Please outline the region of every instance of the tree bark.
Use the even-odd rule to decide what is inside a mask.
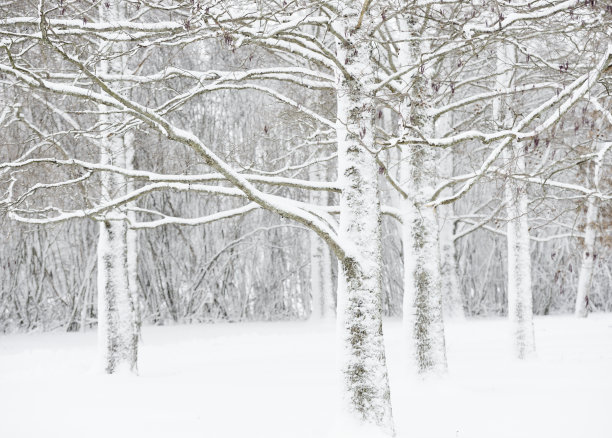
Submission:
[[[435,209],[423,206],[421,194],[425,193],[424,187],[418,183],[423,181],[421,172],[427,172],[435,162],[430,155],[431,151],[426,151],[427,146],[419,147],[410,147],[408,153],[403,154],[404,169],[410,175],[409,180],[413,185],[413,190],[409,199],[405,199],[402,204],[403,227],[404,273],[405,279],[403,308],[404,316],[404,325],[408,339],[409,357],[418,373],[443,372],[447,369],[442,305],[438,231]]]
[[[337,323],[339,340],[339,360],[342,392],[343,420],[349,423],[341,426],[347,434],[352,426],[360,430],[372,428],[379,433],[394,433],[382,327],[381,265],[382,261],[381,226],[382,222],[378,189],[378,166],[373,154],[375,102],[370,87],[375,77],[371,62],[372,49],[366,23],[355,25],[360,12],[357,2],[345,2],[341,17],[336,24],[336,31],[347,39],[337,42],[337,56],[344,64],[345,72],[338,72],[337,112],[338,172],[341,187],[339,235],[341,241],[346,243],[349,249],[340,264],[338,287]]]
[[[535,345],[533,323],[531,278],[530,243],[528,217],[528,199],[522,187],[508,182],[505,189],[508,212],[507,237],[508,245],[508,314],[513,328],[516,356],[521,359],[525,358],[535,352]]]
[[[575,315],[579,317],[587,317],[588,313],[588,297],[591,287],[594,266],[596,257],[595,248],[595,243],[597,231],[596,227],[599,211],[597,199],[589,198],[587,201],[587,209],[584,244],[584,250],[582,256],[582,262],[580,270],[576,302],[575,305]]]
[[[404,297],[403,301],[404,325],[407,337],[409,360],[418,373],[438,373],[445,372],[447,367],[442,306],[438,225],[436,209],[427,205],[436,186],[438,153],[434,148],[426,144],[415,144],[402,147],[401,174],[407,196],[402,202],[404,265]],[[431,75],[430,66],[424,65],[422,73],[414,74],[410,81],[410,88],[400,107],[401,121],[400,131],[407,135],[413,127],[419,130],[424,137],[434,137],[434,120],[427,112],[430,96],[428,90],[428,79]],[[402,66],[412,65],[420,60],[423,49],[418,43],[401,43],[400,48],[400,61]],[[411,28],[402,32],[406,39],[421,36],[417,33],[420,26],[413,24]]]
[[[454,237],[454,222],[452,218],[454,211],[452,204],[438,207],[439,212],[440,260],[441,290],[444,317],[454,319],[465,319],[465,314],[458,272],[457,258]]]
[[[508,314],[513,332],[515,355],[522,360],[535,352],[535,343],[533,325],[531,274],[530,241],[528,218],[528,199],[525,186],[508,177],[505,187],[505,200],[507,205],[508,285]],[[498,76],[497,81],[502,88],[508,88],[513,86],[514,68],[516,61],[516,50],[514,46],[506,44],[499,44],[497,50],[497,68]],[[504,156],[509,173],[516,172],[520,174],[526,174],[526,163],[521,146],[513,142],[504,152]],[[500,127],[510,127],[511,123],[507,104],[501,96],[494,101],[494,119]]]
[[[136,242],[134,232],[130,232],[127,221],[128,215],[126,207],[121,207],[108,213],[101,223],[98,245],[98,325],[99,353],[101,357],[101,366],[106,373],[111,374],[126,371],[137,373],[138,333],[135,305]],[[122,122],[122,116],[113,113],[110,108],[100,105],[100,126],[103,132],[100,148],[100,164],[126,167],[128,155],[133,154],[131,140],[123,135],[113,133],[113,128]],[[119,194],[126,193],[128,184],[125,177],[117,173],[106,172],[101,174],[101,202],[111,200]],[[102,73],[122,73],[126,67],[124,57],[112,55],[112,46],[101,47],[101,53],[106,55],[100,62],[99,68]],[[99,8],[101,19],[109,22],[118,21],[125,16],[124,7],[118,0],[107,5],[101,4]]]
[[[141,317],[141,311],[138,282],[138,253],[139,243],[137,230],[128,227],[127,236],[128,283],[135,313],[134,317],[136,322],[138,338],[140,337]],[[128,131],[124,136],[125,167],[128,169],[134,169],[134,164],[135,151],[134,142],[134,134]],[[134,206],[134,201],[127,204],[128,210],[126,214],[129,223],[136,223],[136,213],[129,208]],[[128,180],[126,184],[126,190],[128,193],[134,190],[134,184],[132,180]]]

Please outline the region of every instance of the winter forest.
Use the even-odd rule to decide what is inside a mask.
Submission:
[[[0,400],[0,437],[132,437],[477,438],[610,437],[609,406],[612,362],[612,1],[603,0],[0,0]]]

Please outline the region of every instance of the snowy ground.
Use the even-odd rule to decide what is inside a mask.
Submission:
[[[139,377],[111,377],[97,375],[90,370],[95,357],[95,333],[53,333],[0,336],[0,438],[143,437],[325,438],[334,425],[334,344],[333,325],[294,322],[200,325],[144,328]],[[402,372],[401,325],[396,319],[385,322],[395,421],[399,437],[431,438],[548,438],[612,438],[612,315],[592,315],[585,321],[568,317],[545,317],[536,319],[537,358],[522,363],[511,359],[505,319],[479,320],[447,324],[447,341],[450,372],[447,376],[428,383],[410,379]]]

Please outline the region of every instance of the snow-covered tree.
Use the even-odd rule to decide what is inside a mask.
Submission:
[[[111,374],[125,370],[136,372],[137,366],[138,336],[137,310],[136,262],[137,252],[135,230],[129,228],[128,214],[134,219],[134,213],[127,212],[128,203],[106,212],[100,223],[98,247],[98,333],[102,366],[107,373]],[[121,115],[113,114],[113,108],[100,104],[100,125],[102,132],[100,143],[100,166],[116,166],[127,169],[132,169],[133,154],[133,133],[114,133],[115,127],[126,125]],[[125,47],[120,43],[115,48],[112,42],[101,42],[99,50],[100,62],[98,73],[102,75],[122,75],[126,73]],[[100,186],[100,203],[111,202],[115,197],[129,193],[130,186],[125,176],[119,173],[106,172],[101,175]],[[114,2],[105,4],[101,3],[99,7],[99,17],[102,22],[119,22],[126,19],[126,5]],[[47,31],[43,24],[40,29],[43,33]]]
[[[0,166],[4,173],[2,205],[13,219],[34,225],[89,218],[102,222],[102,251],[115,243],[112,254],[129,254],[136,228],[147,237],[139,267],[144,284],[155,285],[156,292],[145,301],[154,320],[202,314],[202,309],[217,309],[221,315],[268,315],[272,306],[288,318],[308,315],[309,292],[316,303],[319,287],[328,298],[332,264],[323,260],[330,250],[338,260],[337,309],[340,393],[344,416],[362,428],[394,433],[382,330],[384,286],[403,283],[381,278],[384,272],[402,272],[382,265],[382,259],[404,265],[405,315],[410,349],[420,372],[446,368],[442,316],[442,290],[454,290],[452,259],[475,266],[488,253],[498,255],[501,245],[484,231],[504,235],[518,251],[508,255],[509,286],[524,280],[533,273],[515,266],[530,261],[530,242],[575,237],[552,234],[543,224],[549,219],[534,202],[552,202],[559,191],[579,191],[581,198],[609,199],[603,191],[592,192],[573,181],[551,179],[562,167],[575,168],[578,162],[553,156],[564,145],[553,134],[578,106],[592,99],[607,104],[602,92],[612,61],[608,27],[601,24],[610,13],[572,0],[511,5],[448,3],[378,1],[300,2],[136,2],[108,0],[93,7],[81,2],[23,4],[8,2],[6,18],[0,19],[0,70],[3,87],[18,87],[23,96],[15,97],[22,107],[34,95],[50,100],[61,123],[39,119],[13,105],[17,118],[46,143],[72,142],[65,155],[43,148],[33,155],[11,154]],[[263,285],[272,266],[237,268],[237,247],[260,232],[270,238],[277,289]],[[506,258],[501,256],[486,270],[498,286],[465,300],[469,311],[489,311],[482,298],[492,294],[496,312],[505,312],[503,274],[495,273]],[[213,280],[208,266],[183,271],[194,280],[176,280],[179,263],[155,252],[171,248],[197,264],[202,252],[227,264]],[[122,255],[112,278],[122,292],[123,302],[134,301],[134,258]],[[383,244],[383,213],[401,222],[404,249],[393,258]],[[278,248],[291,238],[290,227],[308,237],[290,262]],[[571,68],[557,54],[582,41],[593,43]],[[520,301],[521,321],[530,320],[531,301],[514,299],[509,287],[510,315]],[[206,237],[178,237],[188,225],[209,231]],[[462,271],[465,292],[481,280],[478,273]],[[137,166],[130,166],[131,142],[148,146],[136,154]],[[265,250],[252,244],[255,260],[263,264]],[[311,272],[286,278],[281,273],[300,272],[302,259]],[[134,339],[131,323],[123,326],[122,339]],[[527,215],[545,231],[528,230]],[[124,18],[106,14],[125,5]],[[459,257],[453,256],[452,243],[461,242]],[[583,25],[560,25],[579,16]],[[246,283],[253,288],[224,296]],[[208,280],[211,292],[197,296]],[[83,186],[89,196],[73,196]],[[452,154],[453,166],[440,166]],[[385,205],[387,198],[397,201],[393,208]],[[542,50],[542,40],[556,50]],[[531,289],[526,280],[517,289]],[[85,153],[92,143],[97,153]]]

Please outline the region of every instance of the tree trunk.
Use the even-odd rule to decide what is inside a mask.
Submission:
[[[127,221],[128,213],[124,206],[107,213],[104,221],[100,223],[100,230],[98,246],[98,334],[101,365],[105,372],[109,374],[125,371],[137,372],[138,333],[134,301],[135,295],[135,237],[130,234]],[[113,114],[108,107],[100,105],[100,125],[103,132],[100,148],[100,163],[104,165],[114,165],[122,167],[127,166],[126,141],[123,135],[112,132],[116,124],[122,123],[122,115]],[[114,173],[106,172],[101,174],[101,203],[127,191],[127,182],[125,177]],[[102,52],[109,56],[100,61],[100,73],[121,73],[125,70],[124,58],[111,55],[112,47],[102,47]],[[119,1],[108,5],[101,4],[99,8],[102,20],[110,22],[119,20],[125,16],[123,8]],[[129,147],[133,146],[128,138]]]
[[[582,257],[582,262],[580,270],[577,295],[575,307],[575,315],[579,317],[586,317],[588,314],[588,295],[591,287],[593,271],[596,257],[595,250],[596,228],[599,210],[597,199],[588,198],[587,203],[587,209],[584,244],[584,251]]]
[[[507,239],[508,243],[508,314],[513,327],[516,356],[521,359],[525,358],[535,351],[533,323],[531,277],[530,242],[528,220],[528,199],[521,186],[507,182],[505,190],[508,209]]]
[[[128,271],[128,281],[130,292],[134,306],[136,326],[138,331],[137,333],[140,338],[141,316],[142,311],[140,304],[138,282],[138,233],[136,229],[128,228],[127,235],[127,249]],[[132,132],[127,132],[124,137],[125,165],[126,169],[134,169],[134,157],[135,153],[134,144],[134,136]],[[136,213],[132,210],[128,210],[126,214],[129,223],[136,222]],[[128,180],[126,184],[127,192],[131,192],[135,188],[132,180]],[[127,204],[128,208],[132,207],[135,203],[131,202]]]
[[[505,190],[505,197],[508,218],[507,231],[508,257],[508,313],[512,328],[515,347],[515,355],[519,358],[524,358],[535,352],[535,345],[533,325],[531,274],[530,241],[528,218],[528,207],[529,201],[523,185],[509,177],[506,181]],[[499,44],[497,51],[497,68],[498,76],[497,81],[502,88],[508,88],[513,86],[514,66],[516,62],[516,47],[506,44]],[[525,174],[526,170],[525,158],[519,145],[514,143],[505,149],[504,156],[509,174],[516,173]],[[493,108],[494,119],[500,127],[512,128],[506,101],[501,97],[495,100]]]
[[[349,249],[339,268],[337,318],[339,342],[339,361],[341,377],[343,416],[342,433],[347,435],[353,433],[352,428],[363,431],[371,428],[376,433],[394,433],[382,327],[381,264],[382,260],[381,227],[382,222],[378,189],[378,166],[371,150],[374,146],[374,124],[375,104],[369,88],[374,79],[371,61],[371,48],[366,30],[349,24],[359,16],[359,10],[350,1],[336,24],[337,31],[347,39],[337,43],[337,57],[344,62],[345,74],[338,72],[337,121],[339,179],[342,189],[340,203],[339,236],[342,242],[346,242]]]
[[[438,153],[434,148],[425,144],[415,144],[402,147],[401,175],[407,198],[402,201],[404,263],[404,297],[403,301],[404,325],[407,337],[409,360],[418,373],[445,372],[447,367],[442,309],[439,243],[437,216],[435,209],[427,205],[436,186]],[[400,128],[402,133],[409,135],[411,127],[417,127],[425,137],[432,137],[434,133],[434,119],[427,114],[428,104],[431,97],[428,92],[427,79],[431,73],[428,66],[423,66],[424,74],[415,74],[410,80],[410,88],[400,107],[402,120]],[[413,64],[419,59],[422,49],[418,43],[403,43],[400,47],[400,59],[402,67]],[[418,36],[411,31],[403,31],[407,38]],[[421,28],[415,24],[414,29]]]
[[[591,288],[593,271],[596,258],[595,245],[599,212],[599,198],[587,198],[587,212],[584,243],[585,247],[579,277],[579,281],[575,309],[576,316],[585,317],[588,315],[589,305],[588,295]],[[594,161],[593,178],[593,187],[598,188],[600,180],[602,166],[605,155],[612,147],[612,142],[607,142],[601,143],[597,140],[595,144],[601,145]]]
[[[459,279],[456,251],[454,239],[454,210],[452,204],[439,207],[440,264],[441,284],[441,291],[444,317],[454,319],[465,319],[465,314]]]
[[[101,356],[101,365],[106,373],[112,374],[126,370],[137,372],[137,349],[138,339],[133,301],[129,289],[127,237],[127,223],[118,217],[100,223],[100,234],[98,246],[98,326],[99,348]]]
[[[402,174],[408,175],[408,180],[412,187],[409,198],[402,202],[404,263],[404,298],[403,303],[404,325],[408,338],[409,358],[418,373],[444,372],[447,368],[444,329],[442,313],[441,285],[439,255],[438,227],[435,210],[422,204],[423,194],[427,193],[424,187],[432,187],[422,181],[427,178],[427,173],[435,163],[428,146],[407,147],[408,153],[403,154],[404,168]]]

